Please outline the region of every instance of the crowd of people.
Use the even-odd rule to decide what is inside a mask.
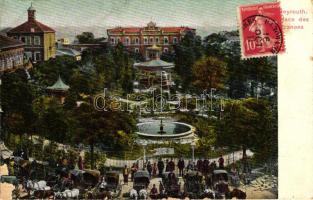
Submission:
[[[173,172],[178,171],[178,175],[181,177],[187,172],[193,170],[195,170],[204,174],[204,175],[214,172],[212,171],[218,168],[223,170],[224,166],[224,159],[221,155],[218,160],[218,164],[214,161],[210,162],[208,158],[203,159],[199,159],[195,162],[194,162],[190,160],[187,162],[181,157],[176,163],[173,159],[174,158],[169,159],[165,159],[165,161],[161,158],[156,162],[152,162],[148,160],[144,163],[143,167],[144,168],[142,169],[147,171],[150,177],[162,177],[163,172]],[[125,165],[123,171],[124,183],[128,184],[129,174],[130,176],[130,180],[133,181],[134,175],[139,169],[139,163],[137,162],[132,164],[132,165],[129,169],[127,165]]]

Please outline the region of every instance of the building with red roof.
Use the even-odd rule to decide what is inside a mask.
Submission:
[[[0,34],[0,72],[11,71],[13,71],[18,68],[23,67],[24,44],[20,41],[8,37]]]
[[[36,62],[51,59],[49,58],[55,57],[56,50],[55,43],[55,30],[44,24],[36,20],[36,16],[35,15],[36,11],[32,5],[28,9],[28,20],[24,23],[8,31],[7,34],[8,36],[21,41],[26,45],[24,47],[26,56],[34,62]]]
[[[195,35],[196,30],[192,28],[186,27],[159,27],[153,22],[149,22],[146,27],[118,27],[107,30],[108,40],[111,45],[115,46],[120,42],[129,50],[137,53],[141,53],[149,61],[149,56],[146,50],[148,46],[149,47],[155,44],[161,48],[162,52],[169,53],[173,51],[173,45],[178,44],[186,33],[187,32],[191,32]]]

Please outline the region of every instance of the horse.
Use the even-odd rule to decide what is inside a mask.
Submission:
[[[80,195],[79,189],[75,189],[77,188],[70,190],[66,190],[62,192],[57,192],[55,193],[55,197],[58,199],[64,199],[73,198],[77,198],[78,200],[79,196],[79,193]]]
[[[33,196],[38,199],[42,199],[52,197],[50,196],[54,196],[54,193],[50,186],[45,185],[47,184],[46,181],[40,181],[36,182],[31,180],[28,180],[26,183],[26,188],[28,192],[29,196]]]
[[[205,188],[203,195],[202,193],[201,198],[206,198],[215,199],[215,194],[213,190],[207,188],[206,190]]]
[[[148,197],[148,193],[146,189],[141,189],[139,192],[139,198],[141,199],[145,199],[146,200]]]
[[[47,187],[47,182],[42,180],[43,181],[34,182],[36,181],[28,180],[26,184],[27,189],[32,190],[51,190],[51,189],[48,185]]]
[[[135,189],[131,189],[130,192],[130,198],[133,199],[137,200],[138,198],[138,193]]]
[[[37,199],[48,199],[54,197],[54,191],[52,190],[37,190],[33,192],[33,196]]]
[[[229,199],[236,197],[234,198],[238,199],[246,199],[246,193],[241,190],[240,190],[236,188],[235,188],[230,192],[228,194]]]

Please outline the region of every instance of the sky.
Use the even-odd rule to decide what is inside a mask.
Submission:
[[[236,10],[237,6],[264,2],[269,0],[0,0],[0,27],[14,27],[26,21],[27,19],[27,10],[31,3],[36,10],[36,16],[37,20],[53,28],[58,27],[66,27],[70,26],[77,27],[89,27],[93,26],[104,27],[127,26],[144,26],[150,21],[154,21],[160,26],[189,26],[195,28],[204,28],[208,29],[211,27],[222,27],[230,27],[234,28],[237,27],[237,14]]]

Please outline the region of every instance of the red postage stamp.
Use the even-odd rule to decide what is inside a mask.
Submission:
[[[248,5],[238,7],[239,30],[240,34],[241,46],[241,52],[242,58],[246,58],[268,56],[272,56],[276,55],[285,51],[284,40],[284,36],[282,27],[282,23],[281,10],[279,2],[273,3],[264,3],[260,4]]]

